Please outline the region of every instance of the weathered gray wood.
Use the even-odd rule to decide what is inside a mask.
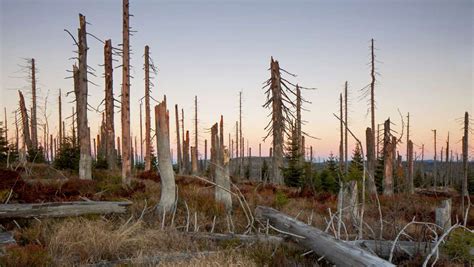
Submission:
[[[26,204],[0,204],[0,219],[13,218],[31,218],[35,217],[39,218],[46,217],[60,217],[77,216],[87,214],[99,214],[122,213],[126,213],[126,206],[133,204],[130,202],[104,202],[89,201],[85,202],[58,202]]]
[[[444,229],[444,231],[445,231],[451,227],[451,199],[445,199],[447,200],[443,200],[440,206],[436,208],[435,213],[436,224]]]
[[[286,240],[282,237],[274,235],[262,235],[264,234],[256,235],[230,234],[214,233],[197,232],[199,233],[192,233],[190,238],[197,239],[201,239],[217,241],[239,240],[242,243],[253,243],[255,242],[273,244],[280,244]]]
[[[16,240],[14,238],[12,233],[10,232],[0,232],[0,245],[3,245],[16,244]]]
[[[314,227],[308,225],[284,214],[272,208],[260,206],[257,206],[256,211],[257,218],[264,220],[268,220],[270,224],[278,229],[301,237],[290,236],[301,245],[309,249],[313,250],[316,254],[324,256],[329,261],[339,266],[394,266],[393,264],[366,251],[355,245],[338,240],[326,233]]]
[[[389,258],[391,251],[393,241],[379,240],[357,240],[353,241],[348,241],[349,244],[355,245],[363,249],[374,253],[380,257],[385,258]],[[417,254],[426,255],[430,253],[433,243],[425,242],[398,241],[397,241],[396,248],[395,252],[398,253],[402,252],[412,256]]]

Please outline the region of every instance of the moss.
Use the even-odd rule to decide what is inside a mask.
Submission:
[[[462,263],[470,264],[474,263],[474,255],[471,255],[470,251],[474,248],[474,233],[459,228],[454,230],[450,235],[448,241],[444,244],[443,248],[443,252],[447,254],[452,261],[464,262]]]

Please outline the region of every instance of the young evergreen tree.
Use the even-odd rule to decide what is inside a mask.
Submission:
[[[291,135],[287,142],[286,148],[286,152],[285,156],[287,161],[287,167],[282,167],[282,172],[284,179],[285,184],[288,186],[297,187],[301,185],[302,177],[303,179],[304,170],[300,160],[301,159],[300,150],[300,146],[299,141],[297,138],[296,127],[293,125],[291,125]]]
[[[352,158],[351,162],[349,166],[349,172],[347,177],[347,181],[353,180],[358,181],[362,180],[363,172],[363,167],[364,161],[362,155],[361,150],[358,144],[357,144],[353,152]]]
[[[320,180],[321,188],[322,190],[327,192],[336,193],[339,191],[338,175],[338,164],[333,154],[331,153],[326,163],[325,169],[321,172],[320,176]]]

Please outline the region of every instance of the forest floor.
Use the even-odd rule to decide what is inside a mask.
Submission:
[[[0,266],[67,266],[90,265],[107,262],[112,265],[128,258],[128,264],[140,264],[153,257],[161,257],[160,265],[170,266],[187,265],[300,266],[328,265],[317,255],[289,242],[282,244],[255,243],[245,244],[236,239],[221,241],[215,241],[199,238],[199,233],[205,232],[242,234],[246,231],[247,221],[246,216],[238,200],[234,197],[231,223],[227,218],[224,207],[215,203],[213,185],[192,176],[177,176],[178,196],[176,213],[172,216],[166,216],[164,220],[154,212],[160,198],[160,177],[152,172],[137,173],[130,187],[122,187],[120,174],[104,170],[93,170],[93,181],[78,180],[72,172],[55,170],[47,165],[35,164],[30,169],[14,171],[0,170],[0,200],[4,203],[31,203],[92,200],[129,200],[133,202],[126,214],[79,216],[81,217],[9,220],[0,221],[2,230],[13,232],[17,244],[4,247],[0,262]],[[304,190],[245,181],[234,181],[252,211],[259,205],[273,207],[308,224],[333,234],[335,228],[327,226],[331,216],[337,209],[337,196],[326,192],[316,193]],[[379,196],[380,208],[375,199],[367,198],[364,220],[367,224],[363,239],[377,239],[394,240],[402,228],[412,220],[435,223],[435,209],[446,196],[436,196],[396,194],[390,197]],[[474,260],[469,251],[474,245],[474,235],[460,229],[443,247],[436,266],[450,266],[472,264]],[[422,226],[412,225],[405,230],[413,241],[432,241],[429,230]],[[424,259],[416,256],[408,258],[401,256],[395,258],[394,263],[406,266],[418,266]],[[357,228],[346,222],[340,239],[353,240],[357,237]],[[453,195],[452,222],[461,217],[459,195]],[[470,212],[467,225],[470,230],[474,228],[474,212]],[[380,214],[382,214],[383,230],[381,235]],[[270,234],[279,234],[271,230]]]

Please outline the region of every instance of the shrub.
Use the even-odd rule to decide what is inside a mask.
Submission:
[[[450,233],[449,240],[444,244],[443,248],[446,254],[449,255],[450,259],[455,259],[468,265],[474,263],[474,256],[470,252],[474,247],[474,234],[470,232],[459,228],[454,230]]]
[[[79,168],[80,150],[78,146],[72,144],[72,142],[64,142],[61,146],[61,147],[58,151],[56,156],[54,160],[54,166],[59,169],[67,169],[78,170]]]
[[[281,191],[277,191],[275,195],[274,204],[275,207],[279,209],[286,205],[289,201],[287,196],[282,192]]]

